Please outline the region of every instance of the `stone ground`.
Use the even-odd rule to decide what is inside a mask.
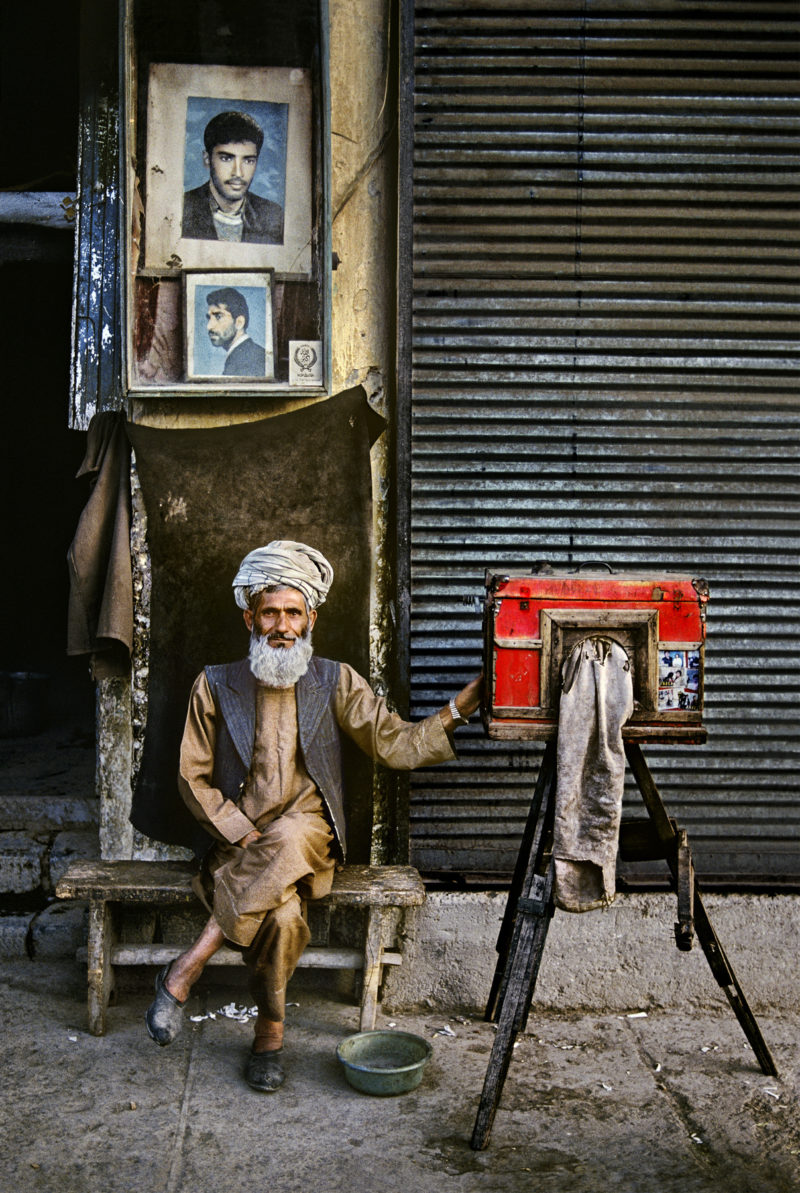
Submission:
[[[3,1158],[1,1188],[16,1193],[300,1193],[313,1188],[323,1193],[559,1193],[789,1193],[800,1188],[800,1014],[765,1013],[758,1020],[782,1074],[778,1080],[763,1077],[732,1012],[563,1015],[533,1012],[515,1051],[487,1151],[473,1152],[468,1146],[493,1039],[493,1028],[478,1017],[430,1012],[379,1017],[379,1025],[415,1032],[432,1042],[434,1052],[418,1090],[390,1099],[359,1094],[346,1083],[335,1055],[336,1044],[356,1028],[356,1009],[348,996],[320,989],[320,974],[299,974],[290,987],[285,1087],[274,1096],[252,1093],[240,1079],[251,1027],[222,1017],[189,1023],[173,1046],[161,1050],[147,1037],[143,1023],[153,971],[127,971],[105,1038],[93,1038],[86,1031],[85,972],[75,961],[13,959],[0,963],[0,1011],[5,1049],[0,1115]],[[229,970],[216,973],[190,1000],[189,1015],[248,1002],[240,976]]]

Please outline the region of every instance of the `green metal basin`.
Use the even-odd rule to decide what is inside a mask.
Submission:
[[[337,1056],[342,1064],[347,1081],[360,1092],[383,1096],[404,1093],[418,1086],[422,1079],[424,1066],[432,1054],[432,1047],[425,1039],[410,1033],[391,1030],[376,1030],[356,1034],[346,1038],[337,1046]]]

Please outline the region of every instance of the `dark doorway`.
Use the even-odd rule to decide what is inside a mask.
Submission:
[[[66,657],[67,574],[66,553],[87,494],[86,481],[74,479],[84,452],[85,434],[67,430],[73,250],[71,231],[4,222],[0,224],[0,279],[8,321],[3,366],[2,558],[5,565],[0,604],[0,728],[4,766],[3,791],[23,796],[80,784],[82,796],[92,795],[94,690],[85,661]],[[78,120],[78,1],[56,4],[47,0],[38,6],[5,6],[2,12],[0,107],[3,151],[0,155],[0,190],[74,193]],[[63,779],[42,786],[42,778]]]

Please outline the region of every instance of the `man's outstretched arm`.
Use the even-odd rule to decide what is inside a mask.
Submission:
[[[369,757],[392,769],[409,770],[456,759],[451,736],[455,725],[449,705],[421,721],[409,722],[389,710],[384,699],[376,695],[365,680],[346,664],[342,664],[335,703],[336,718],[341,728]],[[483,677],[476,677],[455,698],[457,710],[465,719],[479,706]]]

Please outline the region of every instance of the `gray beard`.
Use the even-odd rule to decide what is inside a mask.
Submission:
[[[313,653],[312,635],[309,629],[305,636],[295,640],[290,647],[274,647],[269,644],[268,637],[251,635],[249,653],[249,663],[251,671],[258,681],[271,688],[291,688],[306,673]]]

